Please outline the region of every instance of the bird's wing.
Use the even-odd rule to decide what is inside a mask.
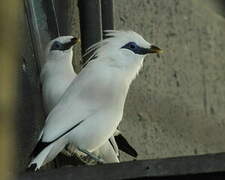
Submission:
[[[79,126],[80,123],[84,121],[89,117],[94,114],[97,110],[98,105],[90,104],[83,101],[81,101],[79,97],[75,98],[73,103],[67,102],[60,104],[53,109],[47,118],[45,126],[43,130],[43,134],[42,141],[45,142],[50,142],[54,141],[63,135],[67,134],[70,131]]]
[[[30,156],[31,157],[35,157],[44,149],[51,144],[55,142],[65,135],[78,126],[80,125],[78,124],[80,124],[84,121],[81,121],[75,125],[63,133],[53,140],[48,142],[43,142],[42,139],[42,135],[41,133],[41,137],[38,142],[36,146],[32,152]]]
[[[104,105],[102,101],[106,101],[106,98],[102,98],[101,87],[103,83],[108,81],[102,81],[102,74],[100,74],[98,69],[94,70],[96,68],[88,66],[75,78],[62,97],[59,102],[55,107],[50,113],[47,118],[43,132],[42,142],[52,142],[70,129],[75,126],[82,121],[84,121],[98,111]],[[105,74],[104,78],[107,76]]]

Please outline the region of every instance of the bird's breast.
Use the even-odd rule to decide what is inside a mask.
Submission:
[[[126,82],[125,82],[114,75],[106,75],[102,74],[101,76],[89,77],[91,78],[87,84],[83,87],[81,93],[80,91],[80,96],[83,100],[93,102],[97,102],[101,103],[105,105],[110,105],[110,103],[113,107],[115,105],[119,106],[123,105],[125,100],[128,89]]]

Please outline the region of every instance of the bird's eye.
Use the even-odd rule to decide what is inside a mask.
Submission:
[[[125,48],[134,52],[138,50],[139,47],[138,46],[135,42],[130,42],[128,43],[121,48]]]
[[[58,43],[56,43],[55,46],[55,48],[60,48],[60,44]]]
[[[61,43],[56,41],[54,45],[56,49],[58,49],[63,45]]]
[[[62,46],[63,45],[59,42],[57,41],[53,43],[51,50],[60,50]]]
[[[135,49],[136,46],[134,44],[130,44],[130,48],[133,49]]]
[[[128,43],[128,45],[129,49],[133,50],[137,48],[137,44],[135,42],[132,42]]]

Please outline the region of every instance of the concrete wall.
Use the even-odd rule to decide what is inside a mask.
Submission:
[[[214,1],[210,0],[206,1],[196,0],[183,1],[175,0],[115,0],[115,21],[116,29],[131,29],[143,35],[146,40],[155,44],[164,49],[164,54],[159,58],[153,55],[148,56],[145,61],[144,66],[138,77],[133,83],[130,89],[125,108],[124,118],[121,124],[120,128],[139,153],[138,159],[157,158],[176,156],[223,152],[225,151],[225,40],[225,17],[224,19],[225,5],[220,1]],[[130,160],[129,156],[123,155],[122,160]]]

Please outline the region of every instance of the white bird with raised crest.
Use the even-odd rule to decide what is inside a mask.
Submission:
[[[108,38],[92,46],[89,50],[89,52],[94,51],[92,57],[94,57],[77,76],[71,83],[57,104],[49,114],[37,145],[33,152],[33,158],[30,165],[35,165],[36,170],[48,161],[54,159],[57,154],[62,151],[67,144],[71,144],[80,151],[99,161],[99,158],[94,155],[93,152],[106,143],[116,130],[122,118],[125,100],[131,83],[135,78],[142,66],[144,58],[148,53],[160,53],[161,49],[147,42],[138,34],[132,31],[107,31]]]
[[[47,114],[52,110],[66,90],[70,84],[77,75],[74,71],[72,63],[73,53],[72,49],[73,45],[80,41],[78,38],[71,36],[61,36],[54,39],[49,42],[46,48],[45,57],[45,63],[41,69],[41,76],[40,76],[42,87],[43,100],[45,108]],[[133,147],[129,145],[126,139],[117,131],[109,140],[95,151],[94,150],[94,154],[102,158],[106,163],[119,162],[118,156],[119,154],[117,143],[118,142],[119,147],[121,150],[134,157],[137,157],[137,153]],[[70,144],[68,144],[65,149],[67,150],[62,153],[70,156],[75,154],[79,157],[81,156],[78,150]],[[45,162],[48,162],[48,159],[45,159]],[[114,137],[114,136],[116,136],[116,141]]]

